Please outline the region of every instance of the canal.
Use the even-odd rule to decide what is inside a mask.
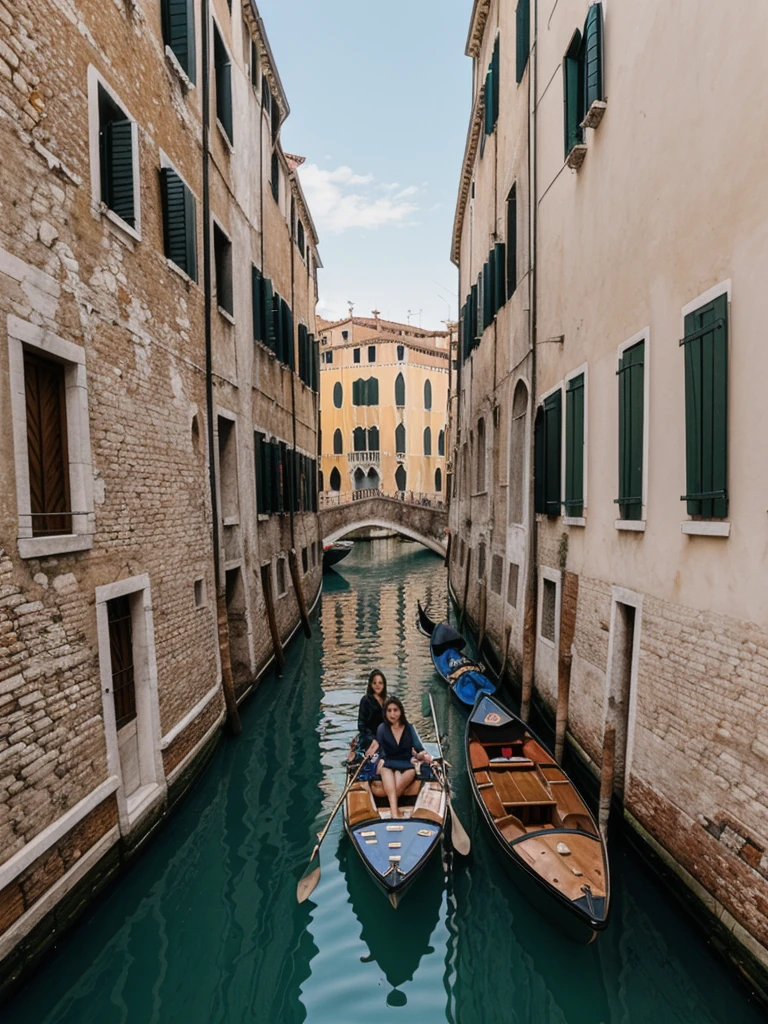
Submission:
[[[417,545],[384,540],[361,544],[326,583],[312,638],[293,643],[282,680],[270,675],[243,709],[243,736],[221,743],[206,774],[142,855],[67,936],[28,985],[0,1013],[3,1024],[299,1024],[355,1024],[368,1020],[390,1020],[399,1024],[595,1024],[599,1022],[756,1024],[764,1017],[632,852],[615,848],[612,859],[614,902],[610,927],[593,946],[581,948],[562,940],[512,886],[472,811],[462,772],[462,716],[433,672],[426,641],[414,630],[417,597],[436,613],[446,607],[446,578],[439,559]],[[457,810],[472,834],[473,852],[468,861],[434,862],[395,912],[364,874],[337,821],[322,850],[322,879],[310,903],[296,905],[295,885],[311,851],[313,838],[343,786],[342,760],[355,729],[357,704],[369,669],[380,665],[425,739],[433,738],[423,699],[431,691],[454,769]]]

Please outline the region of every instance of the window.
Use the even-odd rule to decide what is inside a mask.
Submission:
[[[406,454],[406,429],[403,423],[397,425],[395,432],[395,440],[396,454]]]
[[[319,384],[319,374],[318,347],[315,342],[314,335],[310,334],[306,325],[299,323],[298,328],[298,351],[299,363],[298,370],[300,380],[313,391],[317,391]]]
[[[486,550],[485,542],[480,542],[478,550],[478,560],[477,577],[479,581],[483,581],[485,576]]]
[[[297,222],[297,245],[302,258],[305,259],[306,255],[305,233],[302,221],[299,219]]]
[[[518,380],[513,397],[509,455],[509,488],[508,492],[510,525],[523,523],[525,475],[524,471],[526,459],[526,422],[528,399],[528,388],[522,380]]]
[[[366,452],[366,433],[365,428],[358,426],[353,430],[353,450],[356,452]]]
[[[196,77],[194,16],[194,0],[162,0],[162,24],[163,40],[166,47],[170,49],[179,65],[191,83],[195,83]]]
[[[309,570],[308,552],[307,547],[303,547],[301,552],[302,566],[302,570],[305,575]]]
[[[556,603],[557,589],[556,582],[546,578],[542,580],[541,618],[540,629],[540,636],[553,644],[555,643]]]
[[[261,79],[259,53],[255,40],[251,39],[249,47],[249,60],[250,82],[255,91],[258,92],[259,84]],[[244,22],[244,33],[247,33],[247,28]]]
[[[100,200],[131,229],[138,230],[137,210],[139,201],[138,180],[138,154],[135,124],[100,82],[97,87],[98,105],[99,170]]]
[[[442,493],[442,473],[439,467],[435,470],[434,481],[434,488],[436,493]]]
[[[403,465],[399,465],[396,469],[395,476],[396,487],[399,492],[403,492],[406,490],[407,480],[407,476],[406,471]]]
[[[213,226],[214,254],[217,302],[219,309],[232,316],[234,312],[232,278],[232,246],[230,240],[215,222]]]
[[[341,488],[341,476],[338,468],[334,467],[331,472],[329,480],[330,490],[334,492],[339,492]]]
[[[486,491],[486,443],[485,422],[483,417],[478,421],[477,428],[476,478],[476,491],[480,493]]]
[[[400,362],[404,361],[405,355],[405,347],[402,345],[397,345],[397,360]]]
[[[276,150],[272,153],[271,164],[271,176],[270,178],[271,190],[275,203],[279,203],[279,191],[280,175],[279,158]]]
[[[273,96],[271,106],[271,132],[272,142],[275,143],[279,134],[281,114],[280,106],[276,99]]]
[[[10,378],[15,382],[11,390],[11,405],[18,519],[17,532],[19,553],[22,559],[89,549],[93,542],[93,477],[91,463],[85,354],[82,348],[57,337],[53,333],[12,316],[7,317]]]
[[[287,591],[286,581],[285,560],[284,556],[278,556],[276,565],[277,591],[278,597],[284,596]]]
[[[349,332],[347,330],[343,330],[342,333],[342,339],[345,343],[347,341],[349,336]]]
[[[368,362],[372,363],[376,362],[376,346],[368,346]]]
[[[379,404],[378,383],[378,378],[370,378],[366,379],[359,379],[353,382],[353,389],[352,404],[355,406],[375,406]]]
[[[373,426],[368,429],[368,445],[367,450],[370,452],[379,452],[379,431],[377,427]]]
[[[293,314],[286,300],[275,292],[272,299],[272,313],[274,345],[273,349],[278,359],[293,370],[295,366],[295,344]]]
[[[329,350],[323,354],[323,362],[326,364],[333,364],[333,351]]]
[[[491,577],[490,587],[492,592],[498,595],[501,594],[503,579],[503,560],[500,554],[492,554]]]
[[[585,377],[582,373],[569,379],[566,386],[565,463],[565,511],[567,516],[579,517],[583,516],[584,500],[584,451],[585,429]]]
[[[164,234],[164,251],[166,256],[193,280],[197,280],[196,253],[196,209],[194,196],[179,175],[169,167],[163,167],[160,172],[161,180]]]
[[[230,144],[234,142],[233,129],[232,104],[232,67],[230,58],[217,27],[214,24],[214,61],[216,104],[216,114],[219,125]]]
[[[430,411],[432,407],[432,390],[430,381],[427,379],[424,385],[424,408],[426,411]]]
[[[508,572],[507,603],[513,608],[517,607],[517,601],[519,574],[519,566],[515,563],[509,563]]]
[[[219,458],[220,516],[224,525],[231,525],[239,522],[238,474],[237,459],[236,426],[234,420],[223,416],[217,416],[218,452]]]
[[[423,438],[423,452],[425,456],[431,456],[431,430],[428,426],[424,429]]]
[[[517,214],[516,185],[513,185],[508,196],[506,208],[506,294],[509,298],[514,294],[517,284]]]
[[[519,85],[521,81],[527,64],[530,45],[530,0],[518,0],[516,11],[516,80]]]
[[[686,493],[680,500],[686,500],[688,515],[710,519],[723,519],[728,513],[727,466],[728,442],[728,296],[724,292],[684,317],[685,336],[680,343],[684,350],[685,370],[686,457]]]
[[[563,62],[565,113],[564,125],[566,158],[575,145],[583,144],[584,135],[581,125],[594,102],[603,100],[602,5],[594,2],[588,11],[583,34],[576,30]]]
[[[129,597],[123,596],[107,602],[107,608],[110,642],[112,690],[114,700],[116,728],[118,732],[137,718],[133,657],[132,620]]]
[[[620,356],[618,371],[619,405],[619,496],[617,500],[620,518],[624,520],[641,520],[643,512],[644,367],[645,359],[645,340],[623,350]]]
[[[341,431],[338,427],[334,432],[333,439],[333,454],[343,454],[343,440]]]
[[[343,390],[341,382],[335,382],[333,390],[333,403],[335,408],[339,409],[342,407],[343,399]]]
[[[205,587],[205,579],[201,577],[194,581],[194,598],[195,608],[198,609],[204,607],[206,602]]]
[[[561,439],[562,393],[560,389],[547,397],[537,411],[534,433],[535,455],[535,512],[555,516],[560,515],[561,497]]]
[[[324,491],[324,479],[323,472],[321,471],[320,470],[318,475],[319,481],[319,489],[321,492]]]
[[[399,373],[395,381],[395,403],[396,407],[401,408],[405,407],[405,381],[402,373]]]
[[[443,457],[445,456],[445,430],[441,429],[438,435],[438,456]]]
[[[500,76],[499,45],[499,38],[497,37],[495,43],[491,62],[486,75],[485,86],[485,132],[488,136],[493,133],[499,116]]]
[[[353,348],[353,361],[355,364],[359,364],[361,360],[361,353],[360,348]],[[345,334],[347,332],[342,332]]]

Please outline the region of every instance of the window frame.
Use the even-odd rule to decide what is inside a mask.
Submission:
[[[183,279],[198,285],[199,262],[198,257],[198,219],[197,212],[200,205],[197,196],[176,166],[161,148],[159,152],[160,170],[169,170],[176,174],[190,194],[194,203],[194,224],[193,228],[195,273],[193,275],[180,266],[169,256],[164,252],[167,244],[165,222],[165,208],[162,206],[163,224],[163,251],[169,268],[180,275]],[[161,180],[161,206],[164,202],[165,196]]]
[[[215,286],[216,303],[218,311],[229,323],[235,324],[234,253],[232,239],[219,220],[212,214],[211,219],[211,246],[213,257],[213,266]],[[224,237],[229,246],[229,287],[231,295],[231,311],[221,304],[220,299],[219,277],[216,253],[216,235],[217,230]]]
[[[96,206],[103,216],[136,241],[142,241],[141,195],[140,164],[138,123],[117,93],[93,65],[89,65],[87,72],[89,127],[89,148],[91,187],[91,193]],[[135,225],[131,226],[109,207],[102,197],[101,180],[101,163],[99,97],[101,87],[113,103],[126,115],[126,119],[131,123],[133,192]]]
[[[562,574],[559,570],[553,569],[542,564],[539,568],[539,576],[536,641],[555,651],[559,649],[561,606],[561,588]],[[545,580],[554,584],[555,588],[554,619],[554,641],[542,635],[543,616],[544,584]]]
[[[227,44],[215,17],[211,16],[211,24],[209,65],[212,71],[213,85],[213,100],[216,126],[229,152],[234,152],[234,123],[235,119],[234,102],[234,76],[233,72],[237,65]],[[221,43],[221,48],[228,59],[230,69],[229,78],[229,97],[230,115],[232,120],[231,129],[231,136],[227,131],[226,126],[219,116],[219,92],[217,76],[218,72],[216,57],[216,39]]]

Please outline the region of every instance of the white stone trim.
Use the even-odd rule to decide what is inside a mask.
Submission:
[[[612,593],[608,650],[604,697],[603,719],[604,723],[608,721],[614,656],[614,645],[616,634],[616,604],[624,604],[635,608],[635,615],[630,672],[626,732],[626,743],[624,759],[624,792],[628,790],[634,746],[639,672],[640,641],[642,625],[643,594],[615,585],[611,589]]]
[[[586,517],[579,517],[563,516],[562,521],[563,525],[579,527],[586,527]]]
[[[540,587],[538,587],[537,630],[537,641],[551,649],[557,650],[559,646],[561,602],[561,588],[562,572],[541,564],[539,568]],[[554,625],[555,637],[554,642],[543,636],[541,632],[542,622],[543,596],[544,590],[543,583],[544,579],[555,583],[555,620]]]
[[[118,788],[119,780],[116,775],[111,775],[105,781],[26,844],[15,854],[0,866],[0,892],[6,887],[35,861],[46,852]]]
[[[221,692],[220,682],[217,682],[189,712],[178,722],[171,729],[161,740],[161,750],[167,749],[184,730],[201,714],[216,695]]]
[[[650,411],[650,342],[651,338],[650,327],[646,326],[617,347],[617,371],[622,357],[625,351],[644,341],[643,388],[643,445],[641,522],[647,521],[649,482]],[[616,529],[641,529],[636,527],[617,526]],[[618,519],[616,523],[634,522]],[[618,428],[618,404],[617,406],[617,430]]]
[[[150,581],[147,573],[95,588],[98,648],[108,765],[110,772],[120,780],[117,795],[121,833],[127,834],[153,801],[163,797],[167,788],[162,759],[157,671]],[[107,602],[115,598],[135,594],[139,598],[131,604],[133,634],[135,681],[141,786],[130,798],[126,795],[122,780],[112,687],[112,679]]]
[[[681,521],[681,533],[687,535],[711,536],[727,538],[730,534],[731,525],[730,521],[689,520]]]
[[[726,293],[729,306],[732,300],[732,283],[731,279],[727,279],[711,287],[683,306],[681,310],[681,332],[680,337],[684,337],[684,324],[685,316],[695,311],[701,307],[713,301],[722,294]]]
[[[19,554],[23,559],[92,548],[94,528],[93,476],[91,456],[85,352],[83,348],[56,335],[50,331],[9,314],[7,321],[12,421],[18,521]],[[24,359],[24,346],[65,366],[65,395],[67,426],[67,447],[71,512],[82,514],[72,516],[73,533],[56,536],[33,537],[29,476]]]
[[[122,100],[93,65],[89,65],[87,72],[88,95],[89,141],[91,192],[96,209],[106,214],[110,220],[136,240],[141,242],[141,193],[138,124]],[[98,92],[100,86],[125,114],[132,126],[132,151],[135,228],[128,224],[112,211],[108,209],[102,201],[101,189]]]
[[[194,747],[170,773],[167,777],[169,787],[176,780],[210,740],[214,733],[219,730],[226,716],[226,712],[222,709],[215,721],[202,738]]]
[[[51,911],[57,906],[60,902],[87,874],[104,856],[119,839],[119,830],[116,825],[99,840],[60,878],[18,919],[0,936],[0,960],[4,959],[23,938]]]
[[[614,521],[614,528],[619,531],[636,532],[645,532],[646,528],[646,520],[624,520],[618,519]]]

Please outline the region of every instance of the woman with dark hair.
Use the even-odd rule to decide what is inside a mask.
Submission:
[[[430,763],[432,758],[425,750],[414,727],[407,720],[403,705],[397,697],[389,696],[384,704],[384,720],[377,730],[375,745],[370,745],[369,754],[379,749],[378,772],[388,799],[392,818],[400,818],[398,800],[414,780],[416,773],[414,765],[418,761]]]
[[[364,752],[369,748],[375,739],[377,730],[383,720],[383,707],[387,697],[386,688],[386,677],[380,669],[374,668],[369,675],[366,693],[362,698],[359,705],[358,720],[358,749]]]

